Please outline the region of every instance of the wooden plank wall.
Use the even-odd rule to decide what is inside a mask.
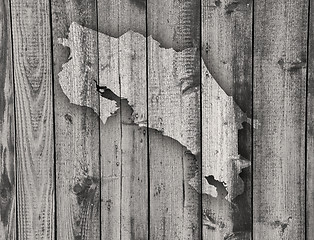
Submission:
[[[313,112],[314,77],[313,2],[306,0],[274,1],[224,0],[0,0],[0,239],[89,239],[123,240],[166,239],[242,240],[251,239],[272,239],[314,240],[314,217]]]

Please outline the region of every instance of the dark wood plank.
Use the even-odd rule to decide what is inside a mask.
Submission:
[[[146,51],[145,28],[146,24],[145,7],[139,2],[124,0],[100,0],[98,4],[99,27],[102,33],[99,33],[100,59],[100,85],[107,87],[110,94],[104,93],[101,101],[100,115],[105,125],[101,131],[102,171],[102,197],[103,201],[102,208],[102,235],[110,239],[148,239],[148,189],[147,148],[146,111]],[[132,32],[128,26],[131,22],[134,27]],[[110,111],[110,104],[113,104],[114,111]]]
[[[203,239],[250,239],[252,230],[251,219],[252,212],[251,207],[251,158],[252,74],[252,1],[202,1],[202,56],[204,61],[202,67],[202,84],[203,88],[202,103],[202,153],[203,213]]]
[[[260,124],[254,131],[253,201],[253,221],[254,239],[305,239],[305,120],[306,78],[307,45],[308,1],[304,0],[284,1],[285,0],[273,1],[268,0],[256,2],[254,7],[255,11],[254,18],[254,74],[254,117]]]
[[[96,0],[80,1],[51,0],[53,40],[55,104],[55,126],[56,166],[57,176],[56,180],[57,208],[57,237],[61,239],[100,239],[100,182],[99,159],[99,114],[99,98],[94,81],[98,79],[98,57],[97,32],[90,32],[78,31],[77,25],[92,28],[97,28],[97,13]],[[84,102],[80,106],[76,105],[80,101]]]
[[[149,138],[150,190],[150,239],[201,239],[201,230],[200,226],[201,216],[201,204],[200,176],[199,171],[201,166],[200,161],[200,74],[199,29],[200,23],[198,2],[189,0],[183,1],[156,1],[148,0],[147,5],[148,13],[147,17],[148,33],[148,107]]]
[[[11,0],[12,17],[13,47],[15,86],[16,128],[17,176],[18,236],[19,239],[54,239],[55,230],[54,227],[54,213],[55,209],[54,198],[54,150],[53,127],[53,113],[51,45],[50,22],[49,1],[23,0]]]
[[[1,57],[0,64],[0,134],[1,138],[0,143],[0,235],[0,239],[16,239],[16,210],[15,206],[16,200],[15,188],[16,188],[15,178],[16,174],[15,167],[15,127],[14,104],[14,91],[13,82],[12,59],[11,25],[10,18],[10,5],[8,0],[2,0],[0,3],[0,29],[1,33],[0,42],[0,55]]]
[[[307,157],[307,174],[306,178],[307,184],[306,209],[306,223],[307,239],[314,239],[314,228],[312,227],[314,223],[314,215],[313,211],[314,205],[314,166],[313,162],[314,158],[314,100],[314,2],[310,0],[309,8],[310,6],[309,21],[309,29],[308,62],[308,94],[307,98],[308,102],[307,109]]]

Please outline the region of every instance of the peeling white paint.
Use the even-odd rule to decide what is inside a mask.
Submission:
[[[72,23],[69,30],[68,39],[59,39],[59,43],[70,48],[71,54],[70,60],[63,65],[63,69],[59,74],[59,82],[64,92],[73,104],[90,107],[100,115],[101,120],[105,123],[108,117],[118,109],[114,102],[104,98],[100,98],[101,106],[100,112],[97,105],[84,96],[96,92],[95,82],[98,68],[99,70],[99,85],[107,87],[119,96],[120,90],[119,80],[121,84],[121,97],[127,99],[134,111],[135,123],[143,126],[147,125],[146,106],[146,71],[137,71],[136,68],[146,68],[146,39],[143,35],[130,31],[118,38],[114,38],[101,33],[98,34],[99,55],[98,57],[93,45],[86,45],[83,41],[95,41],[97,32],[81,26],[76,23]],[[197,73],[189,70],[189,63],[184,63],[187,55],[197,58],[196,49],[187,49],[181,52],[177,52],[172,49],[161,48],[158,42],[149,37],[149,44],[150,52],[154,58],[149,68],[150,82],[148,100],[151,109],[149,121],[149,126],[178,141],[196,156],[200,151],[199,137],[200,139],[199,118],[195,116],[200,112],[199,105],[200,88],[196,87],[183,94],[182,90],[190,84],[192,75]],[[243,192],[243,183],[239,175],[242,169],[250,165],[248,161],[240,160],[238,153],[238,129],[242,129],[242,122],[249,121],[247,117],[235,103],[232,98],[226,94],[213,78],[202,61],[202,68],[203,108],[203,155],[203,176],[213,175],[217,181],[226,182],[228,194],[227,199],[231,201],[235,197]],[[209,185],[203,177],[203,193],[216,197],[217,193],[215,187]],[[189,181],[191,185],[199,190],[199,176],[197,172],[195,177]],[[94,80],[89,76],[95,76]],[[99,67],[97,61],[99,57]]]

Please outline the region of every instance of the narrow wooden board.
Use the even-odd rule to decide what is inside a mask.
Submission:
[[[0,29],[1,33],[0,42],[0,54],[1,58],[0,65],[0,132],[0,209],[0,240],[11,239],[16,239],[16,192],[15,177],[16,179],[15,158],[15,126],[14,103],[14,89],[13,82],[12,59],[11,25],[10,16],[10,5],[8,0],[2,0],[0,3]]]
[[[203,209],[203,239],[251,239],[252,226],[251,222],[251,148],[252,74],[252,1],[207,1],[203,0],[202,5],[202,56],[204,61],[202,67],[202,167]]]
[[[82,1],[51,0],[51,4],[53,39],[54,75],[55,129],[56,163],[57,233],[57,237],[61,239],[100,239],[100,182],[99,159],[99,98],[94,81],[98,81],[98,55],[97,32],[90,33],[71,31],[70,27],[73,22],[91,28],[97,28],[97,0]],[[70,95],[92,105],[95,111],[89,108],[71,103],[59,83],[65,78],[72,79],[62,86],[71,90]],[[63,46],[60,39],[67,38],[70,46]],[[78,82],[82,77],[83,81]]]
[[[17,173],[17,195],[18,239],[54,239],[55,231],[55,221],[54,216],[55,212],[54,193],[54,160],[53,115],[52,74],[50,20],[49,1],[23,0],[11,0],[13,43],[13,50],[15,85],[16,131]]]
[[[125,34],[125,37],[120,37],[119,44],[119,67],[121,104],[120,108],[121,120],[121,183],[121,239],[148,239],[148,211],[148,160],[147,142],[148,137],[146,124],[147,120],[146,73],[146,44],[145,37],[136,33],[128,32],[131,34]],[[131,22],[132,12],[130,8],[128,12],[119,11],[123,15],[122,19],[129,17]],[[145,19],[142,19],[142,25],[145,25]],[[130,96],[128,99],[123,96]],[[131,102],[135,102],[134,106]]]
[[[306,180],[307,185],[306,204],[306,223],[307,239],[314,239],[314,230],[313,226],[314,222],[314,211],[313,213],[314,205],[314,154],[314,93],[314,2],[310,1],[309,7],[310,11],[309,16],[309,29],[308,62],[308,80],[307,113],[307,149],[307,170]]]
[[[148,0],[147,4],[148,46],[148,111],[149,141],[150,200],[150,239],[201,239],[201,194],[199,177],[200,159],[200,73],[199,32],[200,21],[199,16],[199,4],[195,1],[154,1]],[[196,184],[191,184],[192,178]]]
[[[100,110],[100,115],[104,122],[104,129],[101,129],[102,175],[102,239],[148,239],[148,183],[147,152],[147,133],[146,124],[147,120],[146,93],[146,53],[145,28],[146,24],[145,1],[113,0],[100,0],[98,5],[99,26],[101,30],[99,39],[100,49],[100,56],[104,56],[100,65],[100,85],[108,87],[109,95],[104,94],[105,100],[101,99]],[[115,102],[116,108],[115,112],[107,119],[108,100]],[[130,22],[136,27],[130,29]]]
[[[276,1],[267,0],[262,2],[255,2],[254,25],[254,117],[259,123],[258,128],[254,130],[253,189],[253,239],[305,239],[305,151],[306,77],[307,45],[308,1],[304,0],[286,1],[282,0]]]

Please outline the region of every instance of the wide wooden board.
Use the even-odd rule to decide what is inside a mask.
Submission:
[[[202,67],[202,161],[203,217],[203,239],[251,239],[252,228],[251,219],[251,158],[252,74],[252,1],[202,1],[202,56],[204,61]]]
[[[93,0],[85,1],[79,1],[51,0],[53,43],[54,78],[55,128],[56,166],[56,187],[57,237],[61,239],[100,239],[100,201],[99,136],[100,132],[99,117],[99,98],[94,81],[98,81],[98,51],[97,32],[90,34],[84,34],[84,32],[72,31],[70,27],[73,22],[90,28],[97,27],[97,1]],[[94,106],[95,111],[89,108],[75,105],[68,98],[59,84],[65,78],[72,79],[62,87],[71,89],[70,93],[73,97],[89,103]],[[68,46],[60,44],[68,37]],[[83,80],[80,85],[77,80],[82,78]]]
[[[18,160],[16,167],[17,183],[17,207],[18,239],[54,239],[55,231],[55,225],[54,152],[53,107],[51,44],[49,1],[26,0],[11,0],[13,44],[14,83],[15,87],[16,143],[16,156]]]
[[[98,16],[100,32],[99,41],[101,56],[109,56],[103,58],[100,67],[100,85],[108,88],[104,94],[100,106],[100,115],[104,122],[104,129],[101,129],[102,175],[102,196],[103,200],[102,209],[102,239],[148,239],[148,178],[147,155],[147,129],[146,124],[147,120],[146,93],[146,43],[145,39],[146,33],[145,29],[146,23],[145,8],[135,1],[123,0],[99,0],[98,5]],[[113,112],[108,111],[108,104],[111,100],[112,108],[116,108]],[[134,33],[138,29],[143,29],[138,33]],[[134,28],[127,27],[132,23]]]
[[[200,175],[201,162],[200,125],[200,62],[199,29],[199,2],[189,0],[181,1],[155,1],[147,0],[148,64],[148,111],[149,141],[150,205],[150,239],[201,239],[201,193]]]
[[[306,80],[308,4],[307,0],[283,1],[285,0],[271,1],[255,2],[254,23],[254,104],[253,109],[255,118],[259,123],[258,128],[254,130],[253,189],[253,239],[305,239],[305,156]]]

